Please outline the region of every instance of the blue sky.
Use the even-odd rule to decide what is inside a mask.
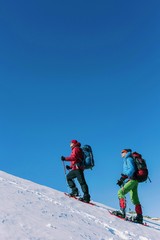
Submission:
[[[116,183],[122,170],[122,160],[119,152],[124,148],[130,148],[134,151],[140,152],[147,161],[152,183],[140,184],[139,193],[145,215],[160,215],[159,203],[160,199],[159,189],[160,181],[159,177],[160,113],[160,75],[159,71],[160,61],[160,30],[159,1],[110,1],[17,1],[2,1],[0,11],[0,107],[1,111],[0,122],[0,169],[17,176],[28,179],[61,191],[67,191],[63,167],[60,159],[61,155],[68,156],[70,152],[69,144],[71,139],[76,139],[83,144],[89,144],[93,147],[96,165],[94,170],[85,172],[91,195],[94,200],[118,208],[117,188]],[[133,207],[128,198],[128,208]]]

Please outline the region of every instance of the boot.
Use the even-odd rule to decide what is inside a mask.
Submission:
[[[75,197],[79,196],[79,192],[77,188],[72,189],[72,192],[68,194],[70,195],[68,196]]]
[[[133,221],[137,223],[141,223],[142,225],[143,221],[143,218],[141,204],[137,204],[136,206],[135,204],[135,210],[137,214],[137,216],[133,218]]]
[[[120,216],[118,217],[125,218],[126,216],[125,209],[122,209],[114,211],[111,213],[115,215],[116,216]]]
[[[118,211],[113,211],[112,213],[117,216],[124,218],[126,217],[126,211],[125,213],[126,206],[126,202],[125,198],[120,198],[122,199],[119,199],[120,210]]]
[[[141,214],[137,214],[137,216],[133,218],[133,220],[136,224],[137,223],[143,224],[143,215]]]
[[[90,201],[90,195],[88,194],[83,194],[85,195],[81,198],[79,198],[79,200],[84,202],[89,203]]]

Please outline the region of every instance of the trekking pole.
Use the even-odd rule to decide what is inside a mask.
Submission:
[[[64,161],[62,161],[64,170],[65,178],[66,176],[66,167]]]
[[[124,196],[125,202],[125,213],[127,209],[127,199],[126,195]],[[124,192],[124,184],[125,186],[124,181],[122,185],[123,190]]]
[[[67,180],[66,171],[66,167],[64,161],[62,161],[63,166],[64,170],[65,178],[67,187],[67,191],[69,194],[69,188]]]
[[[151,182],[152,182],[150,178],[149,179],[149,175],[148,178],[151,184]]]

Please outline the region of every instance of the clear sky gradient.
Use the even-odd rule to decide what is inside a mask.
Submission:
[[[25,178],[61,191],[67,191],[63,166],[60,160],[61,155],[68,156],[70,152],[69,144],[71,139],[76,139],[83,144],[90,144],[94,152],[96,166],[93,171],[86,171],[86,178],[89,186],[92,199],[106,204],[110,206],[118,208],[117,190],[116,181],[120,176],[122,169],[122,160],[119,152],[124,148],[130,148],[134,151],[140,152],[147,161],[152,182],[140,184],[139,193],[145,215],[160,216],[159,204],[160,200],[159,188],[160,184],[159,170],[160,162],[159,152],[160,146],[160,21],[160,2],[143,0],[137,1],[61,1],[42,1],[38,0],[30,1],[6,1],[2,0],[0,10],[0,169],[14,175]],[[128,208],[134,208],[128,198]]]

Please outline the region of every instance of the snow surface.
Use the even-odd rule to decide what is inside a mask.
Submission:
[[[111,208],[97,202],[95,207],[68,197],[64,195],[64,193],[14,176],[0,171],[0,240],[78,240],[117,240],[121,239],[126,240],[160,240],[160,221],[152,220],[147,218],[144,220],[148,223],[149,227],[138,224],[127,222],[109,214],[107,210]]]

